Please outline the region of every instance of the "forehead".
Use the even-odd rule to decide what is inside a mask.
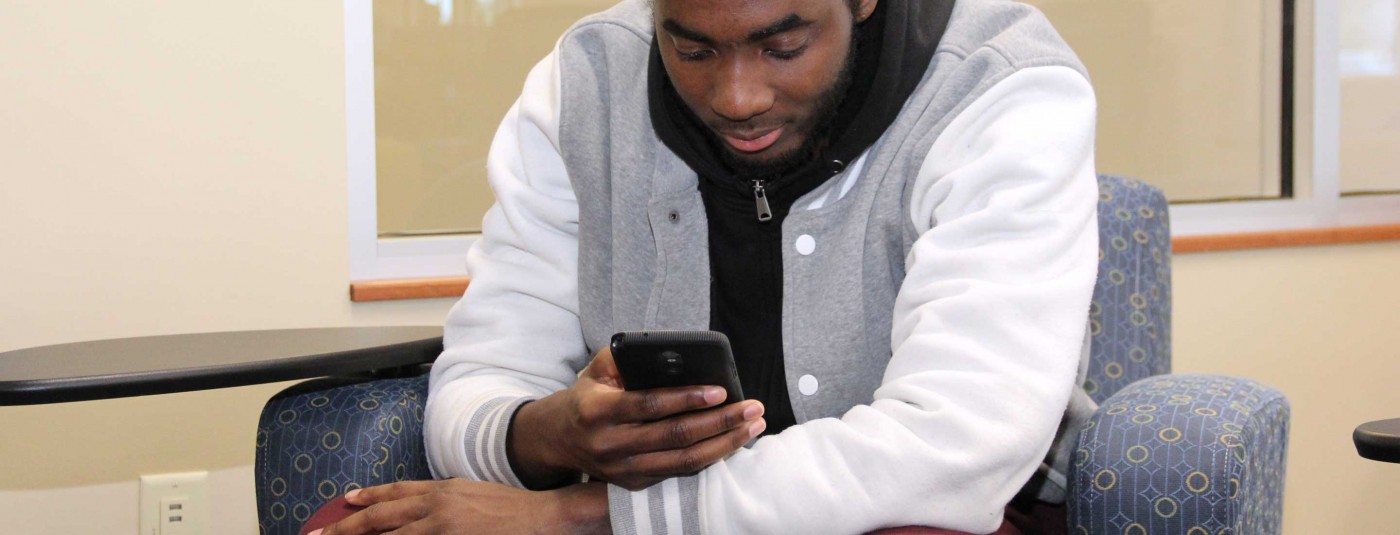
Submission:
[[[837,8],[844,9],[845,0],[654,0],[655,17],[658,25],[671,21],[689,29],[703,32],[717,38],[737,37],[774,24],[794,15],[806,21],[820,23],[840,12]]]

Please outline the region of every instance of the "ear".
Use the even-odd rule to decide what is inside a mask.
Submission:
[[[856,0],[857,7],[855,14],[857,23],[863,22],[869,18],[873,13],[878,2],[878,0]]]

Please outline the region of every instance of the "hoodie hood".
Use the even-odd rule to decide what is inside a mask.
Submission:
[[[907,99],[922,79],[952,13],[953,0],[881,0],[870,17],[858,25],[855,65],[851,83],[837,110],[826,142],[811,159],[775,177],[769,177],[766,186],[768,201],[773,204],[775,221],[780,221],[794,201],[841,171],[874,143],[897,117]],[[650,116],[659,139],[701,177],[700,188],[743,203],[744,209],[751,211],[753,199],[752,177],[739,176],[725,164],[709,130],[687,107],[672,86],[661,59],[655,36],[652,41],[648,80]]]

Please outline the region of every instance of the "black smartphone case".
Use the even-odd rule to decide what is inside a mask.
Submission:
[[[728,338],[724,334],[712,331],[626,331],[615,334],[611,340],[611,350],[626,390],[637,390],[682,386],[709,385],[721,386],[728,391],[724,405],[744,400]]]

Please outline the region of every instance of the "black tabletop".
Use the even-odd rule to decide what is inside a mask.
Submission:
[[[1358,426],[1353,433],[1353,438],[1359,454],[1365,458],[1385,462],[1400,463],[1400,418],[1369,422]]]
[[[299,329],[205,333],[89,341],[31,348],[0,353],[0,405],[25,405],[160,394],[268,383],[326,376],[355,374],[431,363],[441,351],[441,326]]]

